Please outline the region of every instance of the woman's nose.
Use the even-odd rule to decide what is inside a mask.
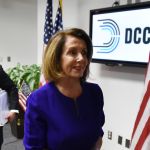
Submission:
[[[84,60],[84,55],[83,57],[82,53],[79,53],[77,56],[77,60],[79,61]]]

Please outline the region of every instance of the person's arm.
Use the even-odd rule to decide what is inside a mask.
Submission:
[[[95,91],[95,95],[97,100],[97,104],[99,112],[99,122],[98,120],[99,124],[99,128],[100,126],[99,131],[100,134],[98,140],[97,139],[96,143],[94,147],[94,150],[100,150],[102,145],[102,141],[103,135],[104,133],[102,128],[105,122],[105,117],[103,109],[104,103],[103,93],[100,87],[98,85],[97,88]]]
[[[39,97],[34,93],[33,93],[28,97],[26,105],[25,117],[24,124],[24,137],[23,141],[25,149],[26,150],[43,150],[46,146],[47,138],[46,140],[47,134],[47,127],[45,122],[43,118],[45,117],[40,110],[41,108],[41,104],[40,106],[39,101],[40,97]]]
[[[1,65],[0,68],[0,88],[6,91],[8,95],[8,99],[10,112],[9,113],[7,117],[8,121],[12,121],[15,117],[15,114],[19,112],[18,109],[18,90],[16,86],[12,80],[11,80],[7,74],[3,69]]]

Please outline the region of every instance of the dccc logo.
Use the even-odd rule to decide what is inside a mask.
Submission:
[[[118,26],[116,22],[111,19],[105,19],[101,20],[98,20],[98,21],[100,24],[100,33],[103,33],[99,36],[102,36],[102,41],[99,42],[101,43],[96,46],[93,47],[99,47],[100,49],[99,48],[98,53],[109,53],[115,50],[119,42],[120,38],[120,31]]]

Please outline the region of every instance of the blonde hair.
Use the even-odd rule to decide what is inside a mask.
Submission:
[[[45,79],[48,81],[55,81],[63,76],[61,68],[61,62],[60,62],[63,49],[64,45],[66,41],[66,38],[68,35],[73,36],[80,39],[84,40],[87,46],[87,58],[90,63],[93,51],[92,44],[91,40],[85,31],[81,29],[75,28],[70,28],[72,29],[63,30],[59,32],[56,33],[49,41],[44,53],[42,66],[42,70],[44,74]],[[88,64],[85,71],[83,76],[81,79],[81,80],[85,80],[89,74],[89,64]]]

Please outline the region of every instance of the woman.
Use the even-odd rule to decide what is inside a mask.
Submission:
[[[51,81],[39,89],[32,93],[29,97],[27,101],[27,108],[25,114],[25,121],[24,144],[26,150],[42,150],[46,148],[50,150],[88,150],[97,149],[101,148],[103,132],[102,127],[104,123],[103,102],[103,95],[101,90],[99,86],[95,84],[86,82],[86,78],[89,72],[89,65],[91,60],[92,54],[92,44],[90,39],[86,33],[83,30],[76,28],[66,30],[62,31],[53,36],[49,42],[45,51],[43,62],[43,72],[46,80]]]
[[[6,91],[8,95],[9,105],[10,111],[6,119],[9,121],[7,122],[12,122],[14,119],[16,115],[16,113],[20,112],[18,110],[18,90],[13,82],[6,73],[3,69],[1,65],[0,66],[0,87],[1,89]],[[1,150],[1,148],[3,141],[3,130],[2,130],[3,128],[2,127],[4,126],[0,126],[0,150]]]

